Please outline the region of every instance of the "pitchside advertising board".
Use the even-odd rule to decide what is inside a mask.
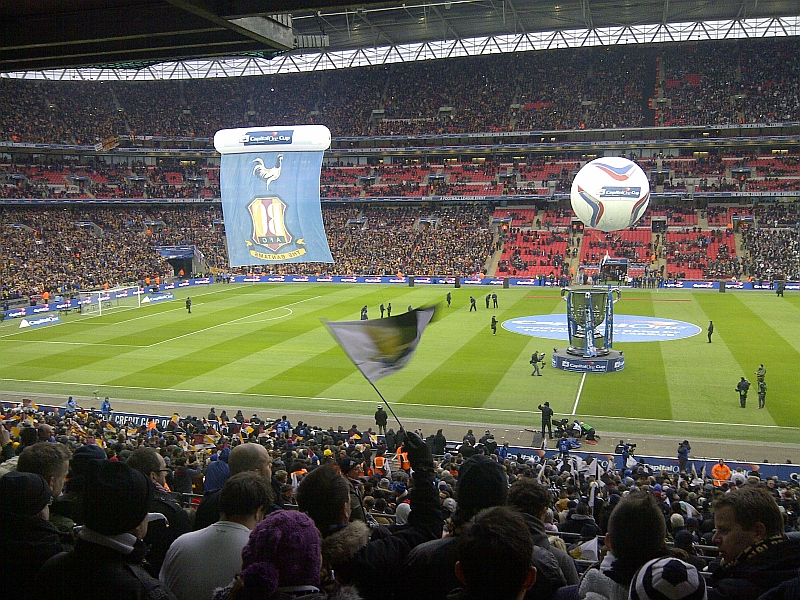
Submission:
[[[306,283],[311,282],[334,283],[359,283],[408,284],[410,278],[403,276],[335,276],[311,275],[281,275],[250,274],[232,276],[231,283],[254,283],[291,282]],[[564,287],[567,283],[557,280],[526,278],[507,278],[508,286],[537,287]],[[672,289],[720,289],[719,281],[681,281],[665,282],[662,287]],[[775,286],[770,282],[726,282],[726,290],[774,290]],[[506,279],[501,277],[479,278],[466,277],[459,280],[462,286],[504,286]],[[455,277],[429,276],[414,276],[414,284],[428,284],[451,285],[455,283]],[[787,291],[800,289],[800,282],[787,282],[785,287]]]
[[[21,319],[19,326],[19,328],[35,328],[55,324],[62,323],[61,319],[56,315],[48,315],[25,318]]]
[[[800,481],[800,465],[784,464],[735,462],[729,461],[725,463],[734,471],[739,467],[746,473],[753,471],[759,473],[762,478],[775,476],[784,481]],[[166,428],[172,416],[119,412],[112,412],[111,421],[117,426],[146,426],[150,420],[155,420],[158,426]],[[544,460],[556,459],[560,456],[557,450],[543,450],[521,446],[509,447],[509,459],[525,462],[530,460],[537,464]],[[596,457],[604,469],[612,467],[618,469],[622,468],[622,457],[617,455],[574,450],[569,454],[578,456],[587,463]],[[678,462],[676,458],[649,456],[636,456],[636,460],[643,460],[655,473],[662,471],[673,473],[679,473]],[[711,469],[718,459],[689,459],[689,469],[693,466],[699,474],[705,465],[706,473],[710,473]],[[63,416],[65,407],[38,404],[38,409],[42,412],[56,413]],[[3,401],[0,404],[5,410],[21,408],[22,403]],[[448,451],[455,451],[457,444],[449,443]]]

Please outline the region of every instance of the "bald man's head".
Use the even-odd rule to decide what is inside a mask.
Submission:
[[[258,443],[245,443],[233,448],[228,459],[228,465],[232,475],[249,471],[256,471],[267,480],[271,479],[271,458],[266,448]]]

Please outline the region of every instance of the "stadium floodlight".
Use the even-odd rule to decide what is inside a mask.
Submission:
[[[79,300],[80,312],[83,314],[91,314],[96,313],[99,315],[108,310],[121,307],[134,308],[139,308],[141,305],[141,296],[143,292],[137,284],[133,286],[128,286],[96,291],[85,291],[79,292]]]

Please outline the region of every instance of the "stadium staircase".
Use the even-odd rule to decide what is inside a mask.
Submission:
[[[496,272],[499,262],[503,252],[502,246],[493,252],[488,258],[484,266],[484,272],[491,277],[498,275]],[[493,237],[492,243],[495,248],[499,239],[499,234],[495,233]],[[507,276],[507,274],[503,274],[501,275]]]

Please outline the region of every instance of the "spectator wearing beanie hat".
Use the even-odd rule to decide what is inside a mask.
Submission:
[[[456,490],[457,507],[451,518],[451,531],[448,537],[428,542],[419,546],[412,551],[406,562],[405,591],[404,596],[418,600],[442,600],[453,590],[461,586],[455,575],[455,564],[457,560],[456,547],[461,528],[473,517],[483,509],[505,505],[508,497],[508,482],[501,466],[494,460],[484,455],[474,455],[463,463],[460,469]]]
[[[22,598],[34,598],[31,592],[37,571],[46,560],[62,551],[58,530],[49,521],[49,508],[52,498],[50,487],[40,474],[12,472],[0,478],[0,576],[3,581],[13,581],[15,589],[22,592]]]
[[[635,575],[631,583],[629,594],[630,600],[706,600],[707,596],[705,582],[703,577],[694,566],[676,558],[667,557],[652,560],[643,565]]]
[[[203,490],[204,494],[210,493],[221,490],[227,480],[231,475],[228,463],[228,459],[230,455],[230,448],[226,447],[219,453],[218,460],[208,466],[205,472],[205,476],[203,484]]]
[[[688,529],[681,529],[674,534],[674,548],[684,551],[687,554],[682,559],[700,570],[704,569],[708,562],[702,559],[698,554],[694,544],[693,534]]]
[[[229,586],[215,590],[213,600],[248,600],[255,598],[262,600],[282,600],[290,598],[306,600],[323,600],[327,598],[335,598],[339,600],[359,600],[356,588],[342,588],[330,596],[320,590],[321,542],[319,533],[312,519],[305,514],[297,511],[277,511],[269,515],[254,528],[242,553],[242,571]]]
[[[97,462],[85,476],[80,512],[84,525],[79,531],[75,547],[72,551],[55,556],[46,562],[39,572],[36,583],[37,598],[56,598],[60,600],[151,599],[174,599],[173,595],[158,580],[150,577],[143,565],[148,548],[143,541],[150,516],[147,509],[152,491],[144,475],[120,462]]]
[[[350,488],[350,521],[360,521],[367,522],[366,511],[364,507],[362,487],[362,483],[359,479],[363,472],[363,467],[362,462],[351,456],[346,456],[339,459],[337,463],[342,474],[346,479]]]
[[[76,449],[69,461],[69,477],[64,486],[64,493],[56,499],[50,510],[51,514],[56,514],[77,524],[81,524],[78,515],[78,504],[84,478],[91,468],[98,463],[108,460],[105,451],[97,445],[86,444]]]

